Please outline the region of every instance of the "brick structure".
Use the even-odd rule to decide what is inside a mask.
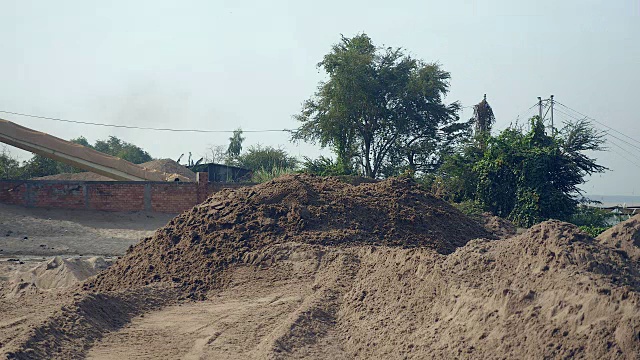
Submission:
[[[0,203],[32,207],[113,211],[150,211],[168,213],[178,213],[186,210],[202,202],[213,193],[225,188],[236,188],[253,184],[223,183],[209,183],[207,173],[197,173],[197,182],[154,182],[132,181],[71,181],[49,180],[0,180]]]

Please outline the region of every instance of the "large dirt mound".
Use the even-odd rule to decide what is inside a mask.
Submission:
[[[552,220],[534,226],[524,234],[499,241],[474,239],[447,256],[426,248],[409,248],[365,245],[331,246],[287,242],[256,249],[245,264],[239,263],[227,270],[228,284],[210,301],[187,303],[145,316],[123,331],[115,332],[95,347],[96,358],[109,358],[121,354],[148,352],[148,357],[165,358],[197,354],[197,358],[270,359],[325,358],[348,359],[515,359],[526,358],[567,359],[571,358],[612,359],[636,358],[640,351],[640,289],[638,268],[625,254],[594,240],[571,224]],[[145,335],[144,345],[139,340],[141,334]]]
[[[386,249],[374,252],[363,250],[359,256],[359,270],[337,313],[336,341],[353,358],[474,358],[491,359],[518,358],[636,358],[640,351],[640,281],[638,269],[626,256],[595,241],[571,224],[554,221],[548,221],[533,227],[524,234],[501,241],[473,240],[449,256],[437,256],[421,250],[401,251]]]
[[[171,159],[159,159],[140,164],[144,169],[159,171],[168,174],[176,174],[188,179],[190,181],[196,181],[196,174],[192,171],[184,166]]]
[[[253,187],[219,192],[200,205],[174,219],[151,238],[147,238],[130,250],[129,254],[85,287],[106,290],[145,285],[155,282],[172,282],[178,284],[192,297],[201,297],[220,283],[219,272],[230,264],[242,261],[251,261],[251,252],[273,244],[291,241],[303,243],[329,245],[351,245],[362,244],[428,248],[444,254],[450,253],[473,238],[492,237],[483,228],[448,204],[426,193],[410,179],[392,179],[375,183],[365,183],[355,186],[334,179],[302,175],[290,175]]]
[[[597,238],[600,242],[607,245],[623,251],[630,257],[636,261],[640,260],[640,214],[639,214],[631,218],[612,227],[601,234]]]
[[[512,223],[508,220],[493,215],[490,213],[486,212],[479,215],[478,221],[483,225],[485,229],[499,238],[504,239],[508,238],[517,234],[517,227]]]

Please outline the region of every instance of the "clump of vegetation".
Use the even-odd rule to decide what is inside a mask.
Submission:
[[[347,169],[345,172],[345,167],[340,164],[339,162],[323,156],[316,159],[312,159],[308,157],[304,157],[304,162],[302,163],[302,167],[301,172],[315,175],[324,176],[337,176],[348,175],[352,173],[352,169]]]
[[[278,177],[282,176],[286,174],[295,173],[296,171],[290,168],[281,168],[275,167],[268,170],[266,169],[261,169],[254,171],[252,176],[251,181],[255,183],[261,183],[266,182]]]
[[[605,231],[609,229],[609,227],[605,227],[593,226],[586,225],[584,226],[579,226],[580,229],[584,232],[588,234],[592,237],[594,238],[596,237]]]
[[[576,225],[578,225],[581,230],[593,237],[596,237],[603,232],[610,228],[610,221],[613,215],[608,211],[596,207],[588,206],[585,204],[581,204],[577,209],[569,221]]]
[[[2,150],[0,153],[0,179],[16,179],[21,177],[22,170],[20,166],[20,162],[8,152],[5,146],[2,146]]]
[[[606,228],[610,226],[609,222],[612,216],[612,215],[609,211],[595,207],[583,204],[578,206],[575,212],[571,218],[570,222],[576,225],[581,226],[601,227]]]
[[[456,202],[472,200],[478,203],[484,210],[508,219],[520,226],[528,227],[538,222],[552,218],[569,221],[578,210],[579,201],[577,199],[582,193],[578,186],[584,183],[587,175],[606,171],[605,167],[585,155],[585,151],[593,151],[602,150],[603,134],[598,132],[587,122],[583,120],[568,124],[555,136],[548,135],[541,120],[537,116],[531,119],[531,128],[527,132],[520,128],[508,128],[496,136],[485,134],[475,138],[460,152],[449,157],[438,171],[434,184],[451,200]]]
[[[289,155],[283,148],[275,148],[270,146],[252,145],[243,153],[236,157],[236,165],[255,171],[264,171],[268,173],[287,171],[293,171],[297,169],[298,165],[298,159]]]
[[[483,212],[482,207],[477,203],[471,200],[467,200],[459,203],[453,203],[451,204],[464,214],[474,219],[480,219]]]

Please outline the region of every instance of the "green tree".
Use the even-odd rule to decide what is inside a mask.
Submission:
[[[98,140],[93,147],[96,150],[128,161],[136,164],[140,164],[146,162],[151,161],[152,157],[143,149],[133,144],[124,141],[114,136],[109,136],[108,140]],[[86,139],[80,138],[85,140],[86,143]]]
[[[433,175],[429,174],[423,180],[431,189],[434,194],[448,201],[458,203],[475,200],[477,188],[477,175],[474,170],[474,165],[482,159],[484,155],[484,146],[489,136],[488,134],[482,134],[475,137],[464,144],[460,150],[445,157],[443,163]]]
[[[2,146],[0,153],[0,179],[8,180],[11,179],[17,179],[22,176],[22,172],[20,166],[20,162],[7,151],[6,147]]]
[[[74,143],[90,148],[94,148],[88,141],[84,136],[80,136],[80,137],[69,140],[70,142]]]
[[[408,168],[419,171],[427,169],[433,162],[431,158],[437,155],[439,146],[446,142],[446,138],[459,131],[464,125],[454,126],[460,106],[457,102],[446,106],[443,102],[444,95],[448,94],[450,74],[434,63],[428,64],[412,58],[404,53],[402,49],[387,48],[383,49],[377,48],[365,33],[351,38],[342,37],[341,41],[333,46],[332,51],[318,64],[329,76],[328,80],[320,83],[319,88],[313,97],[304,102],[301,113],[294,117],[302,124],[293,134],[292,139],[316,142],[323,147],[329,146],[336,153],[338,163],[347,174],[355,163],[363,169],[364,175],[373,178],[398,172]]]
[[[290,156],[284,149],[276,148],[269,146],[253,145],[248,148],[246,152],[237,157],[237,161],[240,166],[256,171],[260,170],[268,172],[272,172],[277,169],[280,170],[284,170],[295,169],[298,164],[298,160],[294,157]]]
[[[242,144],[245,139],[242,135],[243,132],[241,128],[237,128],[239,129],[234,130],[232,137],[228,138],[230,142],[227,151],[228,158],[235,159],[239,157],[242,151]]]
[[[27,178],[27,179],[52,175],[59,174],[60,172],[58,167],[60,163],[54,160],[47,157],[41,155],[35,154],[32,158],[24,162],[22,166],[22,177]]]

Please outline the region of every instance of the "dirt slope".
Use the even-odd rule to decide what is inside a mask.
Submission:
[[[146,359],[163,357],[253,359],[333,358],[337,359],[474,358],[498,359],[511,358],[634,358],[640,351],[640,319],[638,270],[626,257],[588,237],[570,224],[551,221],[537,225],[524,234],[502,241],[474,240],[449,255],[439,254],[431,249],[387,247],[360,245],[341,247],[292,243],[274,245],[256,252],[251,263],[234,265],[226,271],[227,283],[220,291],[210,293],[209,300],[176,305],[136,318],[126,327],[103,338],[88,352],[89,358],[106,359],[112,354],[141,354],[133,358]]]
[[[176,174],[191,181],[196,181],[196,174],[192,171],[184,166],[171,159],[158,159],[143,163],[139,165],[145,168],[145,169],[159,171],[168,174]]]
[[[597,239],[602,243],[625,252],[628,256],[637,261],[640,260],[640,213],[632,218],[618,224],[607,230],[598,236]]]

